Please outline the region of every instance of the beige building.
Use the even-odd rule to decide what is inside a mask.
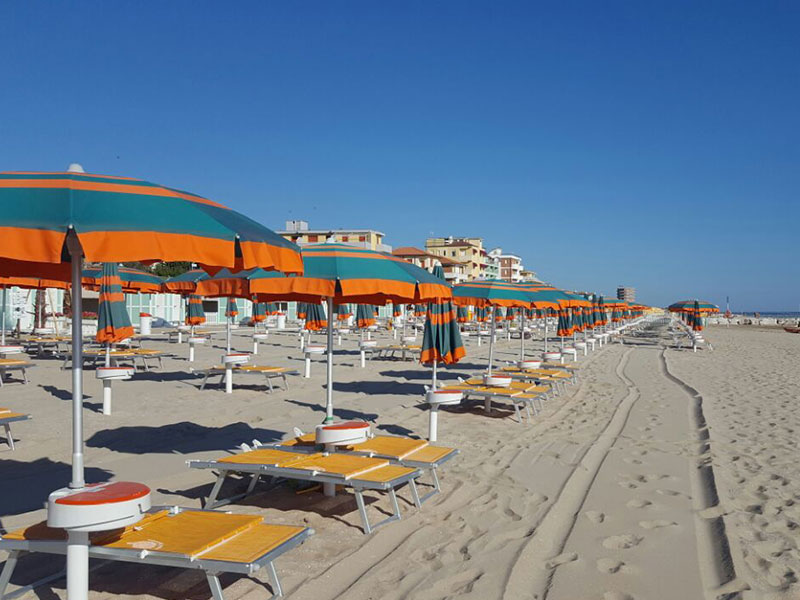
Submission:
[[[384,252],[392,252],[391,246],[384,244],[384,233],[375,230],[363,229],[344,229],[340,230],[330,229],[311,230],[306,221],[286,221],[285,230],[275,232],[286,239],[300,245],[319,243],[324,243],[329,240]]]
[[[483,238],[460,238],[448,237],[446,238],[430,238],[426,240],[426,251],[434,255],[447,258],[461,263],[466,271],[465,275],[468,280],[484,278],[487,262],[487,254],[483,247]]]
[[[399,247],[392,251],[393,256],[403,259],[415,265],[430,271],[438,264],[441,265],[445,274],[445,279],[452,285],[463,282],[467,280],[467,269],[465,264],[447,257],[433,254],[421,249],[413,247]]]
[[[619,286],[617,289],[617,299],[634,304],[636,295],[634,287]]]

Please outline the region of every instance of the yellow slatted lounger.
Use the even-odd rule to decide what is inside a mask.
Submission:
[[[270,393],[274,390],[272,379],[277,378],[282,378],[284,389],[289,390],[287,375],[299,375],[299,371],[290,368],[271,366],[247,365],[237,365],[232,368],[233,374],[258,375],[264,376]],[[194,374],[205,375],[199,390],[205,389],[209,378],[213,376],[220,376],[219,386],[223,386],[225,374],[225,366],[218,365],[210,368],[195,370]]]
[[[552,389],[549,384],[535,383],[527,381],[516,380],[511,382],[507,389],[515,390],[524,394],[535,395],[535,397],[531,402],[535,414],[537,411],[535,403],[539,400],[539,410],[543,409],[543,401],[547,398]],[[483,386],[483,380],[479,377],[473,377],[465,381],[466,384],[476,386]]]
[[[214,600],[224,600],[219,578],[220,573],[237,573],[251,577],[264,566],[272,579],[273,597],[281,597],[282,591],[274,564],[275,559],[304,542],[315,531],[306,527],[266,524],[260,516],[231,514],[213,511],[155,507],[140,521],[126,528],[90,534],[89,557],[108,560],[200,570],[204,571]],[[64,530],[48,527],[45,521],[30,527],[4,534],[0,539],[0,549],[10,552],[0,576],[0,599],[4,594],[21,552],[37,552],[66,555],[66,536]]]
[[[364,442],[338,447],[335,451],[377,458],[386,459],[401,465],[430,472],[433,483],[434,490],[419,498],[421,503],[440,492],[440,484],[437,471],[441,466],[459,453],[459,449],[432,445],[425,440],[396,436],[384,436],[376,435]],[[305,434],[280,442],[278,446],[302,449],[314,448],[316,443],[314,433]]]
[[[30,415],[14,412],[7,408],[0,407],[0,424],[4,428],[6,440],[12,451],[15,450],[15,446],[10,427],[11,423],[31,419]],[[0,594],[0,598],[2,598],[2,594]]]
[[[290,448],[280,449],[272,447],[247,451],[217,460],[191,460],[186,462],[191,468],[212,469],[219,473],[205,505],[209,509],[233,502],[250,494],[262,475],[293,480],[301,480],[345,486],[353,489],[366,534],[384,524],[401,518],[396,492],[397,488],[409,483],[414,504],[419,508],[420,502],[415,481],[421,474],[418,469],[391,464],[389,460],[337,453],[311,452],[294,452]],[[388,491],[393,508],[393,515],[375,525],[370,524],[363,499],[363,490]],[[223,500],[218,499],[221,488],[227,476],[232,473],[246,473],[252,475],[246,492]]]
[[[519,423],[523,422],[521,413],[519,409],[520,405],[524,406],[529,423],[532,420],[531,407],[536,411],[534,401],[541,398],[542,394],[538,393],[531,393],[509,387],[479,385],[472,385],[462,381],[461,383],[448,385],[441,388],[441,390],[458,391],[463,392],[464,400],[468,400],[471,397],[477,397],[483,399],[485,408],[487,413],[491,411],[491,404],[493,400],[509,400],[513,405],[517,419]]]
[[[557,386],[565,387],[567,383],[571,383],[575,381],[575,376],[571,373],[564,370],[552,369],[522,369],[512,366],[501,368],[502,373],[509,375],[515,379],[530,380],[534,380],[539,382],[553,384]]]
[[[4,386],[4,380],[8,372],[17,371],[21,371],[22,377],[22,382],[26,384],[28,383],[27,374],[27,369],[35,366],[35,364],[29,361],[22,359],[0,359],[0,387]]]

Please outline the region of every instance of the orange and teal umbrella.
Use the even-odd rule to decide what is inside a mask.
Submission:
[[[266,303],[266,314],[271,316],[272,315],[276,315],[280,313],[280,311],[279,307],[277,303]]]
[[[267,317],[267,308],[266,303],[258,302],[254,302],[252,310],[252,322],[257,323],[265,321]]]
[[[494,319],[496,322],[500,322],[504,320],[505,318],[504,311],[502,307],[495,307],[494,310]]]
[[[517,312],[515,308],[511,307],[510,307],[506,309],[506,313],[505,318],[508,321],[513,321],[516,317]]]
[[[426,306],[422,304],[418,304],[414,305],[414,316],[417,317],[422,316],[426,314]]]
[[[187,310],[186,323],[188,325],[195,326],[206,322],[206,317],[203,308],[202,297],[195,294],[189,295]]]
[[[296,308],[296,317],[298,320],[302,320],[306,319],[308,310],[308,303],[304,302],[298,302]]]
[[[0,272],[5,275],[38,275],[70,281],[69,263],[61,260],[67,237],[73,237],[80,244],[85,260],[90,262],[161,261],[192,261],[215,268],[223,267],[276,269],[285,272],[302,273],[302,262],[296,246],[262,225],[218,203],[190,193],[136,179],[75,172],[0,172],[0,205],[4,209],[0,221],[0,238],[4,242],[0,251]],[[34,271],[29,263],[40,263]]]
[[[100,280],[100,288],[98,310],[98,323],[96,337],[97,342],[109,345],[130,338],[135,334],[129,318],[125,304],[125,299],[122,289],[122,284],[119,274],[119,268],[116,263],[104,263],[102,267],[102,276]]]
[[[199,282],[209,278],[209,274],[201,269],[193,269],[178,275],[174,276],[165,280],[162,285],[162,291],[170,293],[175,293],[183,295],[191,294],[195,293]]]
[[[449,300],[441,303],[430,303],[428,307],[427,316],[424,326],[422,346],[420,358],[420,362],[424,364],[433,363],[433,388],[435,391],[436,385],[437,363],[454,364],[466,355],[460,332],[456,320],[456,313],[454,305]]]
[[[393,303],[393,317],[401,317],[403,314],[403,306],[404,305],[395,303],[394,305]]]
[[[667,308],[671,312],[688,312],[711,313],[719,313],[719,307],[709,302],[695,299],[693,300],[684,300],[672,304]]]
[[[237,317],[239,313],[237,304],[235,298],[228,298],[227,306],[225,312],[225,316],[231,318]]]
[[[304,328],[309,331],[318,331],[328,327],[328,321],[321,304],[317,303],[309,303],[307,306],[307,310],[305,319]]]
[[[374,305],[358,304],[356,310],[356,326],[359,328],[366,328],[375,324],[376,320],[375,318]]]
[[[477,322],[486,322],[488,318],[487,313],[487,307],[476,307],[475,312]]]
[[[340,321],[346,321],[351,317],[353,313],[348,304],[340,304],[335,306],[335,311],[337,314],[337,319]]]
[[[557,335],[562,338],[571,335],[572,332],[568,309],[563,308],[558,311]]]
[[[457,323],[467,323],[469,319],[469,312],[467,307],[461,306],[457,306]]]
[[[137,269],[126,267],[118,267],[120,283],[124,293],[134,293],[138,292],[152,294],[161,292],[165,283],[162,278],[154,274]],[[104,266],[102,266],[84,268],[83,275],[83,285],[85,289],[99,290],[104,272]]]

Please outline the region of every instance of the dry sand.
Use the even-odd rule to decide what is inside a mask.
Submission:
[[[261,514],[274,523],[308,524],[318,532],[308,542],[276,562],[286,593],[295,599],[462,598],[634,599],[798,598],[800,469],[796,456],[799,335],[719,327],[706,332],[715,351],[665,349],[671,339],[655,335],[609,346],[583,359],[580,382],[550,401],[532,426],[514,423],[511,411],[501,409],[487,416],[477,404],[445,412],[440,419],[440,442],[461,448],[461,455],[443,469],[442,494],[415,510],[405,489],[400,493],[403,520],[363,536],[352,495],[295,494],[291,488],[262,489],[229,510]],[[163,369],[114,386],[114,415],[99,414],[100,388],[89,371],[86,376],[87,479],[97,481],[110,477],[146,482],[155,492],[154,501],[196,507],[210,490],[213,474],[185,467],[186,459],[223,456],[241,442],[278,440],[295,425],[309,431],[323,417],[323,364],[315,363],[311,379],[291,378],[289,391],[264,392],[256,377],[241,378],[233,396],[216,389],[198,390],[199,381],[187,375],[186,348],[160,342],[147,345],[179,352],[180,359],[167,360]],[[29,385],[9,384],[0,391],[0,405],[32,413],[35,420],[15,425],[18,448],[13,454],[0,445],[0,525],[7,530],[44,518],[41,506],[49,491],[69,481],[69,374],[55,360],[38,360]],[[430,370],[410,362],[376,360],[360,369],[353,337],[336,353],[336,415],[369,419],[377,432],[426,436],[428,415],[420,403]],[[209,598],[202,573],[113,563],[95,570],[91,577],[91,598]],[[261,349],[257,363],[303,367],[295,337],[277,334]],[[255,599],[269,596],[265,572],[253,577],[222,577],[226,599]],[[33,555],[22,560],[12,588],[58,568],[57,561]],[[472,342],[463,363],[442,373],[443,379],[474,372],[483,367],[488,348]],[[23,597],[52,599],[65,597],[63,578]],[[201,349],[197,366],[211,364],[220,353],[221,335],[216,347]],[[387,499],[375,494],[368,509],[375,518],[388,507]],[[517,343],[500,343],[500,359],[513,360]],[[236,334],[236,349],[250,350],[249,329]]]

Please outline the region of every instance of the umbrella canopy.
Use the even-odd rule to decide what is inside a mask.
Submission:
[[[191,294],[188,301],[186,323],[188,325],[198,325],[204,323],[206,320],[205,314],[203,309],[202,298],[201,296],[195,294]]]
[[[267,308],[266,303],[254,302],[252,312],[252,321],[256,323],[265,321],[267,316]]]
[[[232,318],[238,316],[239,313],[237,304],[235,298],[229,298],[227,304],[225,312],[225,316]]]
[[[431,272],[433,276],[443,280],[445,280],[445,274],[443,268],[441,264],[436,264],[433,268]]]
[[[486,322],[488,318],[487,311],[486,307],[477,307],[475,310],[476,320],[479,322]]]
[[[692,318],[691,326],[694,331],[702,331],[703,329],[702,313],[700,303],[699,301],[695,301],[693,313],[690,313]]]
[[[393,317],[401,317],[403,314],[403,306],[404,305],[395,303],[394,305],[393,303]]]
[[[503,321],[505,318],[504,309],[501,307],[494,307],[494,320],[498,322]]]
[[[310,331],[318,331],[327,327],[328,325],[328,321],[321,304],[317,303],[309,303],[307,306],[304,328]]]
[[[506,313],[505,318],[509,321],[513,321],[516,317],[517,313],[517,309],[513,308],[514,307],[510,307],[506,309]]]
[[[160,277],[151,273],[137,269],[126,267],[118,267],[119,274],[122,290],[127,293],[157,293],[163,290],[164,280]],[[102,280],[105,270],[105,264],[95,267],[89,267],[83,270],[83,285],[85,289],[98,290],[102,284]]]
[[[568,309],[564,308],[558,311],[558,315],[557,334],[560,337],[566,337],[571,335],[572,331],[569,317],[569,313]]]
[[[266,303],[266,314],[269,315],[276,315],[280,313],[279,305],[276,303]]]
[[[457,306],[457,323],[464,323],[468,322],[469,318],[469,312],[467,307],[461,306]]]
[[[59,289],[67,289],[70,284],[59,280],[43,279],[32,277],[0,277],[0,288],[17,287],[23,289],[46,289],[50,288]]]
[[[362,304],[358,304],[356,311],[356,324],[358,328],[365,328],[374,325],[376,321],[375,316],[374,306]]]
[[[201,269],[193,269],[179,275],[166,279],[162,285],[162,291],[169,293],[175,293],[185,295],[195,293],[198,282],[202,281],[209,278],[209,274]]]
[[[304,302],[298,302],[296,308],[296,315],[297,319],[302,320],[306,319],[307,314],[308,310],[308,303]]]
[[[98,311],[98,322],[96,340],[101,343],[112,344],[132,337],[134,333],[125,305],[125,300],[119,275],[119,268],[116,263],[104,263],[102,267],[102,276],[100,282],[100,289]]]
[[[427,317],[424,325],[424,329],[420,362],[424,364],[439,362],[446,364],[453,364],[459,361],[466,354],[456,320],[455,306],[448,301],[441,303],[432,303],[428,305]]]
[[[347,304],[340,304],[335,306],[335,311],[337,314],[337,319],[341,321],[345,321],[351,317],[353,313],[349,305]]]
[[[62,261],[62,251],[69,236],[79,242],[85,258],[88,262],[161,261],[193,261],[213,268],[226,267],[247,268],[258,267],[302,274],[303,266],[296,246],[262,225],[218,203],[193,194],[140,180],[79,172],[8,172],[0,174],[0,203],[4,208],[0,226],[0,236],[4,241],[0,254],[0,272],[5,275],[37,275],[69,281],[70,277],[69,263]],[[30,263],[40,263],[33,270]]]
[[[671,312],[688,312],[711,313],[719,313],[719,307],[710,302],[694,299],[696,300],[683,300],[672,304],[667,308]]]
[[[422,316],[426,314],[426,309],[425,305],[421,304],[416,304],[415,306],[414,304],[414,309],[413,314],[417,317]]]

